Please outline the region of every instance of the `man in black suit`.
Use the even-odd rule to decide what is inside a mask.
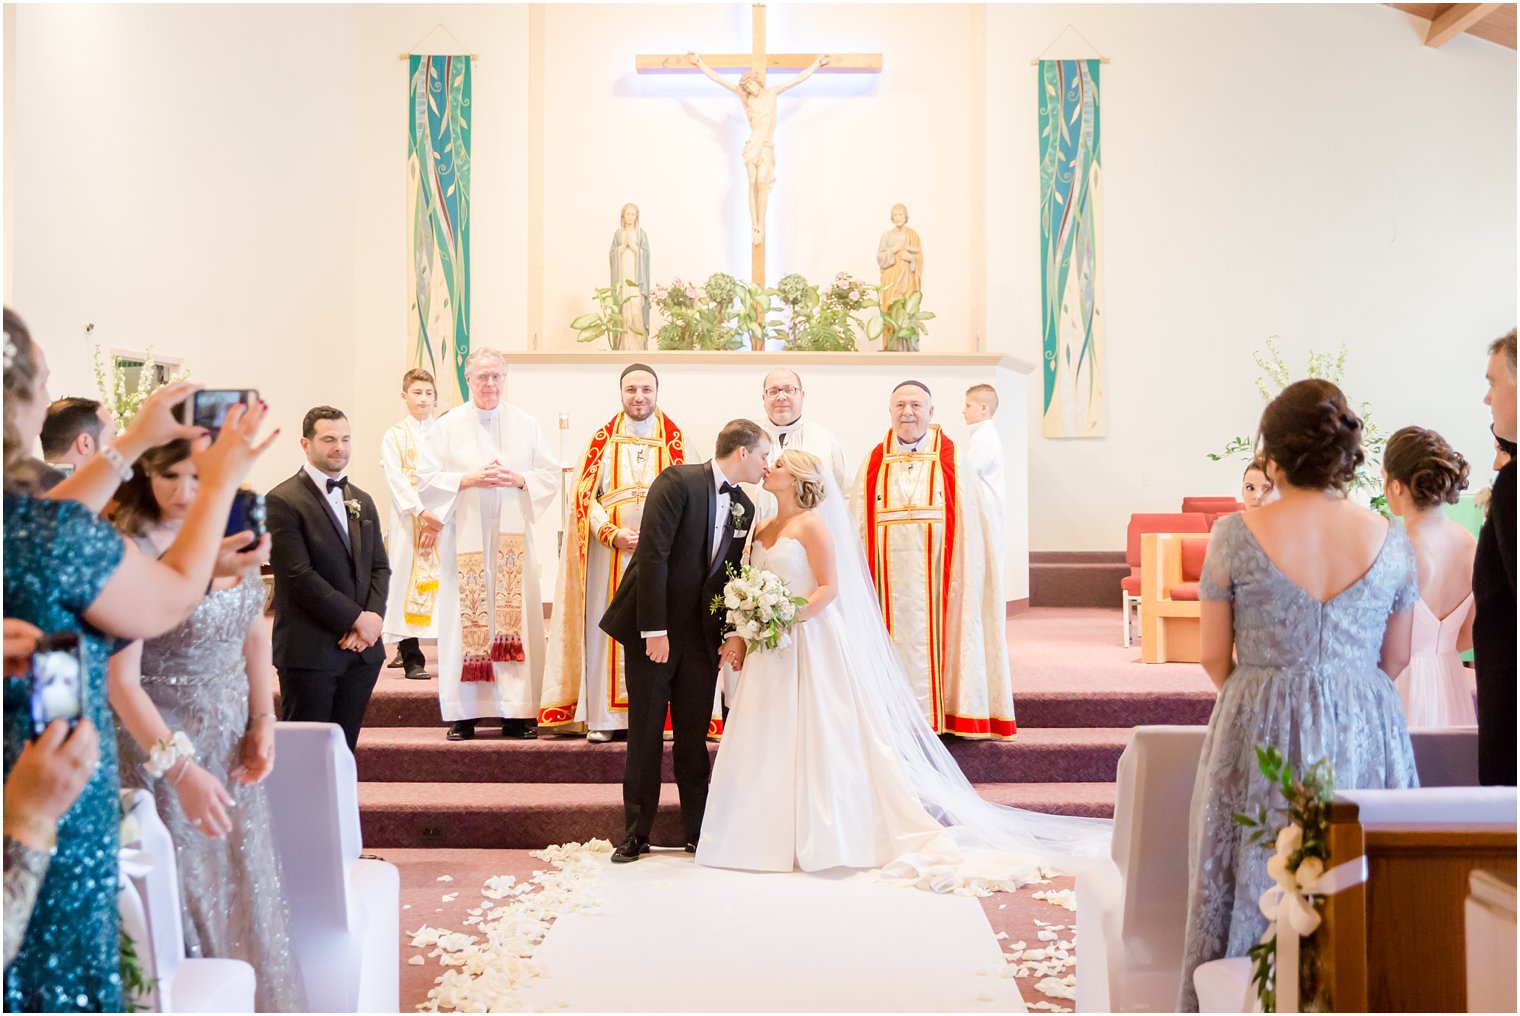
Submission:
[[[279,676],[283,720],[329,722],[341,725],[351,751],[355,749],[361,724],[385,654],[380,634],[388,590],[389,572],[377,510],[370,496],[349,482],[344,473],[349,462],[351,431],[346,415],[333,407],[321,406],[308,411],[303,422],[301,446],[308,460],[301,470],[266,495],[267,519],[272,541],[274,592],[273,661]]]
[[[737,636],[724,637],[721,617],[709,612],[710,601],[724,589],[727,565],[738,569],[755,514],[753,504],[736,484],[760,482],[766,475],[770,442],[764,430],[750,420],[734,420],[721,430],[711,462],[670,466],[653,481],[644,506],[637,549],[599,627],[624,646],[629,712],[624,787],[626,838],[613,852],[613,863],[631,862],[649,850],[649,838],[659,805],[664,719],[669,705],[674,744],[674,765],[688,852],[695,852],[705,809],[710,771],[706,737],[721,659],[738,669],[743,661],[744,641]]]

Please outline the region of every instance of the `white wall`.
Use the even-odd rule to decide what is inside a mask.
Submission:
[[[1034,58],[1070,22],[1114,60],[1103,68],[1104,246],[1111,436],[1091,442],[1037,437],[1038,390],[1030,389],[1031,549],[1118,549],[1129,512],[1171,508],[1184,494],[1229,492],[1237,470],[1202,458],[1232,434],[1250,431],[1259,410],[1249,352],[1274,333],[1299,364],[1308,346],[1351,348],[1347,387],[1388,429],[1414,420],[1441,430],[1478,465],[1488,462],[1482,346],[1516,319],[1515,52],[1465,36],[1434,52],[1420,45],[1419,21],[1381,6],[1085,6],[771,5],[770,49],[882,51],[884,75],[819,77],[781,98],[769,278],[797,269],[817,280],[843,268],[869,277],[889,204],[905,200],[925,241],[932,349],[1040,356]],[[746,132],[736,98],[697,76],[634,76],[633,53],[742,50],[749,40],[748,6],[24,6],[6,9],[5,240],[5,300],[25,314],[52,357],[57,394],[94,391],[83,325],[93,321],[104,344],[183,356],[206,384],[261,387],[286,431],[253,480],[265,486],[294,470],[300,413],[319,401],[346,407],[357,428],[356,480],[378,491],[373,445],[401,408],[393,393],[405,346],[405,50],[441,21],[475,53],[474,341],[514,349],[565,347],[565,324],[606,275],[606,245],[623,201],[641,203],[658,279],[746,269],[744,190],[736,154]],[[1089,55],[1070,32],[1051,55]]]
[[[981,10],[966,5],[924,6],[859,6],[772,5],[767,8],[769,52],[882,52],[885,74],[819,74],[778,99],[776,186],[770,196],[767,283],[795,270],[818,283],[843,270],[875,282],[877,245],[894,203],[904,202],[924,243],[928,308],[935,311],[927,348],[971,351],[982,325],[977,228],[981,167],[967,155],[978,123],[973,54]],[[738,154],[749,132],[738,98],[698,74],[635,75],[635,53],[744,52],[751,46],[749,6],[564,5],[547,7],[545,17],[543,317],[533,325],[541,349],[574,347],[568,321],[591,308],[591,289],[608,284],[607,249],[623,203],[636,202],[650,240],[653,281],[702,280],[717,269],[748,279],[751,255],[745,174]],[[771,73],[767,85],[783,84],[790,75]]]
[[[1071,22],[1113,61],[1100,69],[1104,179],[1103,248],[1111,432],[1105,440],[1055,441],[1039,437],[1039,394],[1031,392],[1031,545],[1035,550],[1121,549],[1130,512],[1178,510],[1182,495],[1233,493],[1244,463],[1214,464],[1203,458],[1235,434],[1253,433],[1261,410],[1251,353],[1274,333],[1296,369],[1304,369],[1308,347],[1350,349],[1345,387],[1352,399],[1369,401],[1386,433],[1413,421],[1439,430],[1473,461],[1475,478],[1487,476],[1492,450],[1483,398],[1484,345],[1516,321],[1516,53],[1467,36],[1434,51],[1420,45],[1422,22],[1383,5],[1240,5],[996,6],[988,9],[987,56],[988,220],[1013,241],[987,247],[990,296],[990,348],[1038,361],[1040,350],[1036,111],[1032,59]],[[1052,55],[1093,55],[1070,31]]]

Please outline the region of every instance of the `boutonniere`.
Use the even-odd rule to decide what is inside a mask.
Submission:
[[[362,510],[362,506],[360,501],[356,499],[348,499],[343,502],[350,517],[354,519],[360,518]]]
[[[745,517],[745,512],[743,506],[736,502],[731,504],[730,509],[731,520],[733,528],[737,529],[743,524]]]

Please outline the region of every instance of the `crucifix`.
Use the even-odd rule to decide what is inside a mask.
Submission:
[[[635,70],[639,73],[700,72],[739,97],[752,130],[742,152],[748,179],[748,202],[751,222],[752,278],[755,285],[765,285],[765,227],[767,195],[774,183],[774,137],[776,122],[776,95],[800,84],[818,70],[834,73],[879,73],[882,68],[882,54],[782,54],[766,52],[764,4],[753,4],[752,9],[752,52],[735,54],[637,54]],[[801,71],[790,82],[774,88],[766,88],[766,74],[769,69]],[[743,71],[737,85],[722,77],[717,71]]]

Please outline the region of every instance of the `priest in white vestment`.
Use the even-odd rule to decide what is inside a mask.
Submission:
[[[598,626],[637,547],[644,503],[651,483],[667,466],[684,463],[684,434],[658,407],[658,379],[652,367],[634,363],[623,371],[619,381],[622,410],[592,436],[577,473],[567,540],[561,556],[538,725],[564,732],[586,730],[589,741],[606,742],[628,728],[628,702],[623,648]]]
[[[804,419],[803,412],[806,395],[799,375],[791,368],[778,368],[765,375],[762,391],[763,404],[767,421],[765,428],[771,439],[770,464],[774,464],[781,453],[788,449],[801,449],[819,458],[824,470],[833,476],[841,492],[850,490],[851,476],[843,446],[833,432],[811,417]],[[775,515],[777,508],[774,496],[757,486],[750,494],[756,506],[757,518],[762,519]]]
[[[415,367],[402,378],[402,394],[409,414],[386,432],[381,445],[381,467],[391,495],[386,551],[392,566],[386,613],[382,629],[385,641],[397,644],[398,657],[408,679],[425,680],[428,676],[419,640],[437,640],[436,603],[439,581],[439,560],[436,540],[443,524],[425,508],[418,492],[417,474],[423,443],[436,423],[432,413],[436,402],[436,386],[430,371]]]
[[[559,486],[559,467],[534,418],[502,400],[506,366],[500,352],[479,348],[465,361],[470,400],[441,417],[424,445],[418,480],[424,505],[445,524],[439,544],[440,572],[437,603],[440,707],[452,741],[473,738],[477,718],[500,718],[505,737],[535,738],[544,662],[544,626],[532,527],[552,503]]]
[[[992,528],[980,481],[952,440],[931,422],[934,404],[926,384],[907,380],[893,390],[889,404],[892,427],[862,465],[854,485],[853,503],[884,620],[914,693],[935,732],[973,738],[1011,738],[1016,732],[1002,598]]]

